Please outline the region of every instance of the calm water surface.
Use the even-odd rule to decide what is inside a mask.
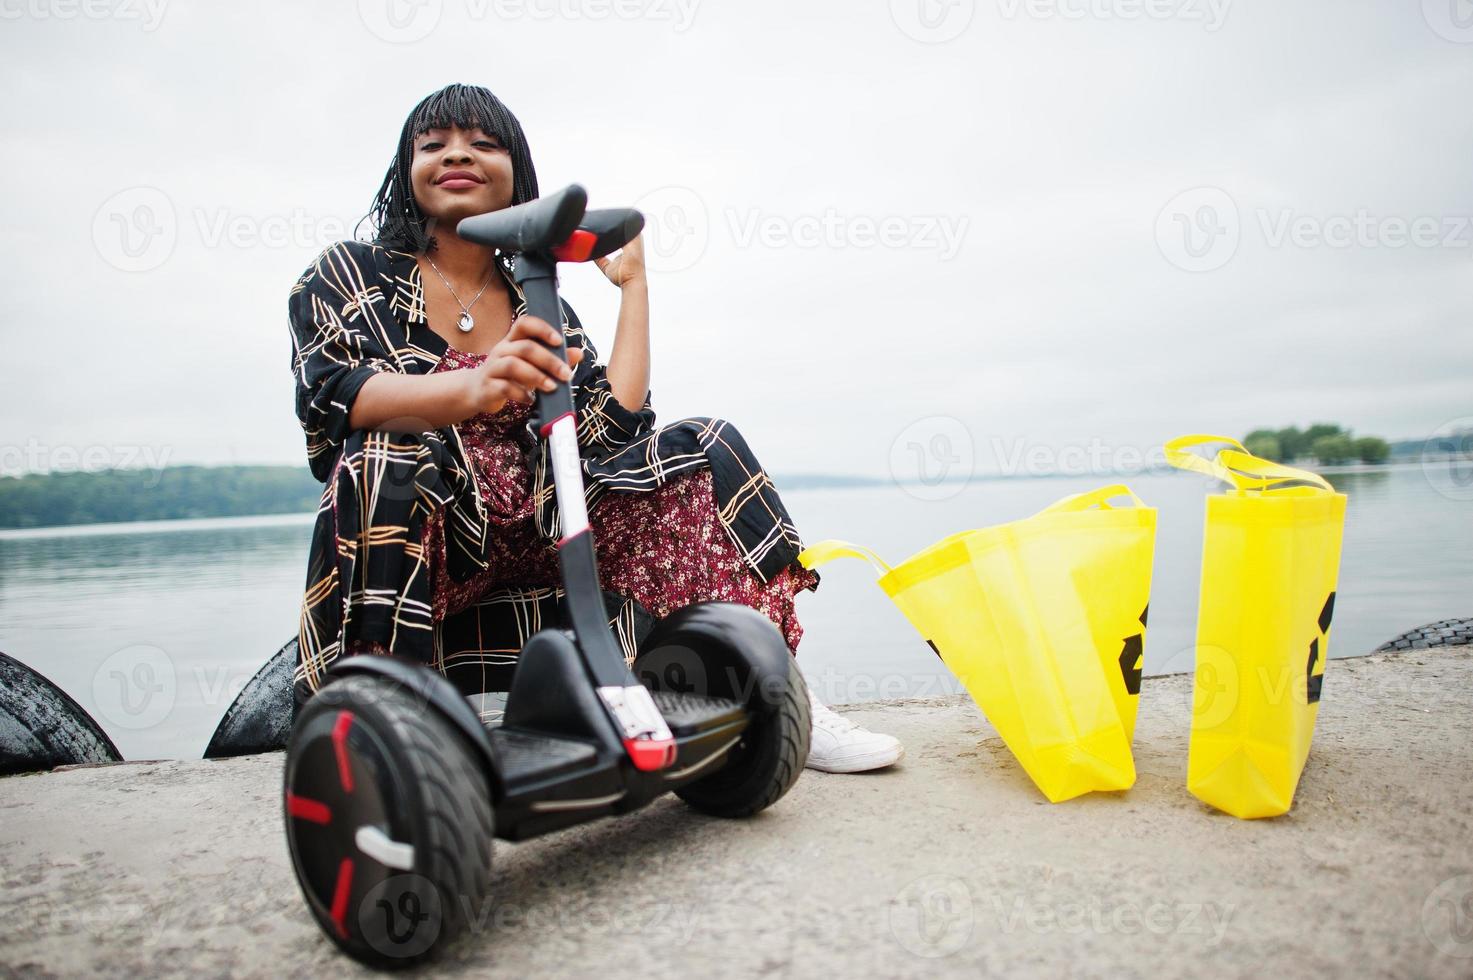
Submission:
[[[198,757],[235,694],[264,661],[294,634],[312,518],[311,514],[0,533],[0,649],[46,674],[93,714],[129,758]],[[1363,654],[1404,629],[1442,618],[1473,615],[1473,499],[1432,486],[1419,466],[1331,476],[1350,499],[1330,656]],[[799,659],[819,695],[830,702],[931,695],[960,689],[876,585],[866,563],[844,561],[825,566],[819,591],[799,595],[797,608],[805,628]],[[1061,497],[1115,481],[1100,476],[977,481],[945,501],[926,501],[898,486],[834,490],[789,490],[782,494],[806,542],[835,536],[868,546],[893,564],[949,533],[1027,516]],[[1126,482],[1160,513],[1146,658],[1146,673],[1190,669],[1205,494],[1213,489],[1208,480],[1174,473],[1136,476]]]

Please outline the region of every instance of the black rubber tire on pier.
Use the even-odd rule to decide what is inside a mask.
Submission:
[[[1396,652],[1406,650],[1473,644],[1473,617],[1443,620],[1410,630],[1384,643],[1373,652],[1378,653]]]
[[[84,709],[61,689],[39,673],[7,655],[0,653],[0,775],[49,770],[61,765],[118,762],[121,757],[113,742]]]
[[[293,637],[283,645],[249,681],[227,710],[212,736],[204,753],[204,758],[220,758],[276,751],[286,747],[292,729],[294,705],[292,690],[293,674],[298,658],[298,639]]]

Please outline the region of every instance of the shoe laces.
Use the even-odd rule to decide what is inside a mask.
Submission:
[[[814,724],[836,734],[844,734],[860,730],[860,726],[824,705],[810,691],[811,716]]]

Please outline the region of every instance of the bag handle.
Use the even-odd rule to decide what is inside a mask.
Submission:
[[[1115,484],[1066,497],[1058,501],[1033,516],[1040,516],[1046,514],[1084,511],[1097,506],[1104,510],[1119,509],[1107,501],[1117,497],[1128,497],[1132,502],[1134,507],[1143,508],[1147,506],[1127,485]]]
[[[890,566],[869,549],[846,541],[835,539],[825,539],[805,549],[797,556],[799,562],[806,568],[811,569],[837,558],[848,557],[867,560],[881,576],[891,571]]]
[[[1170,440],[1164,446],[1166,459],[1172,466],[1212,476],[1241,490],[1272,490],[1307,485],[1333,492],[1331,484],[1320,474],[1272,462],[1252,455],[1235,439],[1219,435],[1193,434]],[[1222,448],[1212,460],[1189,450],[1194,447],[1210,444],[1224,444],[1234,448]]]

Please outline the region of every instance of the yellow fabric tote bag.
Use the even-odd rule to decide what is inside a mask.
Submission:
[[[1231,488],[1207,499],[1197,633],[1193,712],[1188,767],[1188,788],[1197,798],[1241,819],[1273,816],[1289,810],[1310,747],[1319,702],[1337,583],[1347,498],[1317,474],[1254,458],[1232,438],[1190,434],[1166,443],[1166,456],[1171,465],[1218,477]],[[1192,451],[1194,446],[1226,444],[1211,460]]]
[[[1124,790],[1136,780],[1132,752],[1154,549],[1156,514],[1124,486],[1115,485],[1067,498],[1030,518],[951,535],[892,568],[870,550],[842,541],[822,540],[798,555],[809,569],[841,556],[867,559],[880,572],[879,584],[965,687],[1036,785],[1052,803],[1097,790]],[[1115,497],[1129,498],[1128,506],[1111,506]]]

